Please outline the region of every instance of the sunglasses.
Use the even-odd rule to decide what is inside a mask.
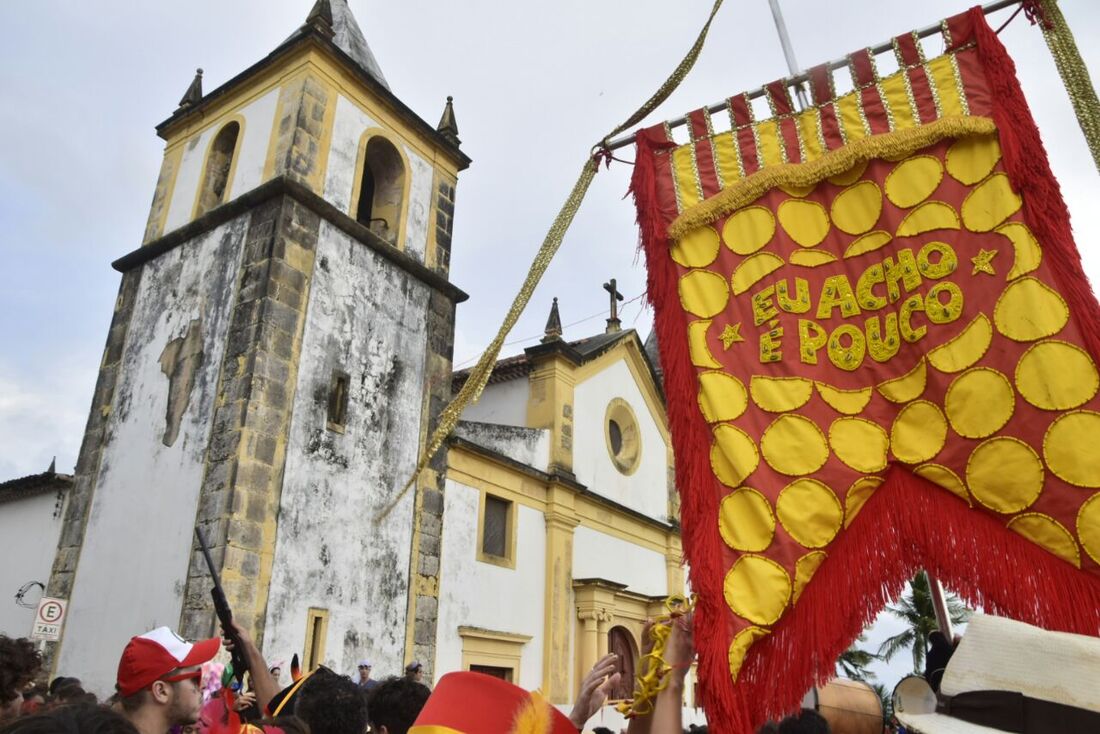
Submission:
[[[194,679],[201,681],[202,676],[202,672],[201,668],[196,670],[158,679],[164,682],[169,682],[171,683]]]

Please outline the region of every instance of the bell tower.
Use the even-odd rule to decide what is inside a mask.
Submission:
[[[48,592],[70,600],[64,635],[47,653],[57,670],[77,671],[97,690],[109,690],[126,639],[163,623],[192,638],[214,634],[209,575],[194,545],[194,525],[205,527],[233,611],[273,660],[299,653],[307,666],[324,663],[345,671],[367,653],[380,669],[397,670],[414,658],[430,669],[434,656],[444,458],[417,477],[415,491],[401,495],[425,438],[449,396],[455,308],[467,296],[448,281],[456,178],[467,166],[450,97],[437,127],[425,122],[392,92],[346,0],[317,0],[304,23],[269,55],[212,91],[203,93],[201,69],[173,114],[156,128],[166,150],[142,245],[113,263],[122,278]]]

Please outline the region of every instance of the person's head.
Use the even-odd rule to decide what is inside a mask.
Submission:
[[[48,689],[49,696],[55,696],[59,688],[68,685],[74,685],[81,686],[82,684],[78,678],[66,676],[56,676],[50,683]]]
[[[55,700],[62,705],[84,702],[87,695],[85,691],[78,682],[61,686],[55,691]]]
[[[830,734],[830,728],[826,719],[814,710],[810,709],[804,709],[798,714],[787,717],[779,724],[778,729],[779,734]]]
[[[23,692],[30,684],[41,668],[41,658],[33,643],[25,638],[11,638],[0,634],[0,720],[19,716],[23,700]]]
[[[764,724],[757,730],[757,734],[779,734],[779,728],[777,723],[770,721]]]
[[[209,660],[217,653],[220,642],[215,638],[191,644],[185,641],[165,626],[133,638],[124,649],[119,665],[116,686],[122,711],[133,722],[149,722],[150,728],[193,725],[198,722],[202,706],[201,683],[203,663]]]
[[[593,734],[615,734],[612,730],[607,727],[600,726],[593,729]]]
[[[361,734],[365,731],[368,719],[366,694],[354,681],[322,667],[313,672],[295,695],[294,714],[309,726],[311,734]]]
[[[420,682],[422,681],[423,670],[421,662],[414,661],[405,666],[405,674],[407,678],[413,681]]]
[[[429,689],[423,684],[407,678],[390,677],[378,685],[371,694],[368,701],[369,716],[373,730],[382,734],[406,734],[420,712],[431,693]]]
[[[372,667],[371,662],[367,660],[360,660],[357,667],[360,681],[366,682],[370,677]]]
[[[108,708],[89,704],[62,706],[21,718],[0,730],[5,734],[137,734],[137,729],[122,715]]]

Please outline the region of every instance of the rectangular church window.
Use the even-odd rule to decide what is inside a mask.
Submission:
[[[508,558],[510,546],[510,516],[512,503],[501,498],[486,494],[483,513],[482,525],[481,549],[483,554],[500,558]]]
[[[311,671],[324,662],[325,646],[327,634],[328,610],[319,608],[310,608],[307,613],[306,640],[304,651],[305,671]]]
[[[341,433],[344,432],[347,419],[348,400],[350,379],[348,373],[341,370],[333,370],[330,382],[327,410],[327,429]]]
[[[508,682],[513,682],[513,669],[509,667],[505,667],[484,665],[469,665],[469,671],[476,672],[495,677]]]

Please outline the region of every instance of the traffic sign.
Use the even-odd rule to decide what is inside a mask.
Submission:
[[[66,610],[67,600],[47,597],[42,597],[37,608],[31,639],[47,641],[59,641]]]

